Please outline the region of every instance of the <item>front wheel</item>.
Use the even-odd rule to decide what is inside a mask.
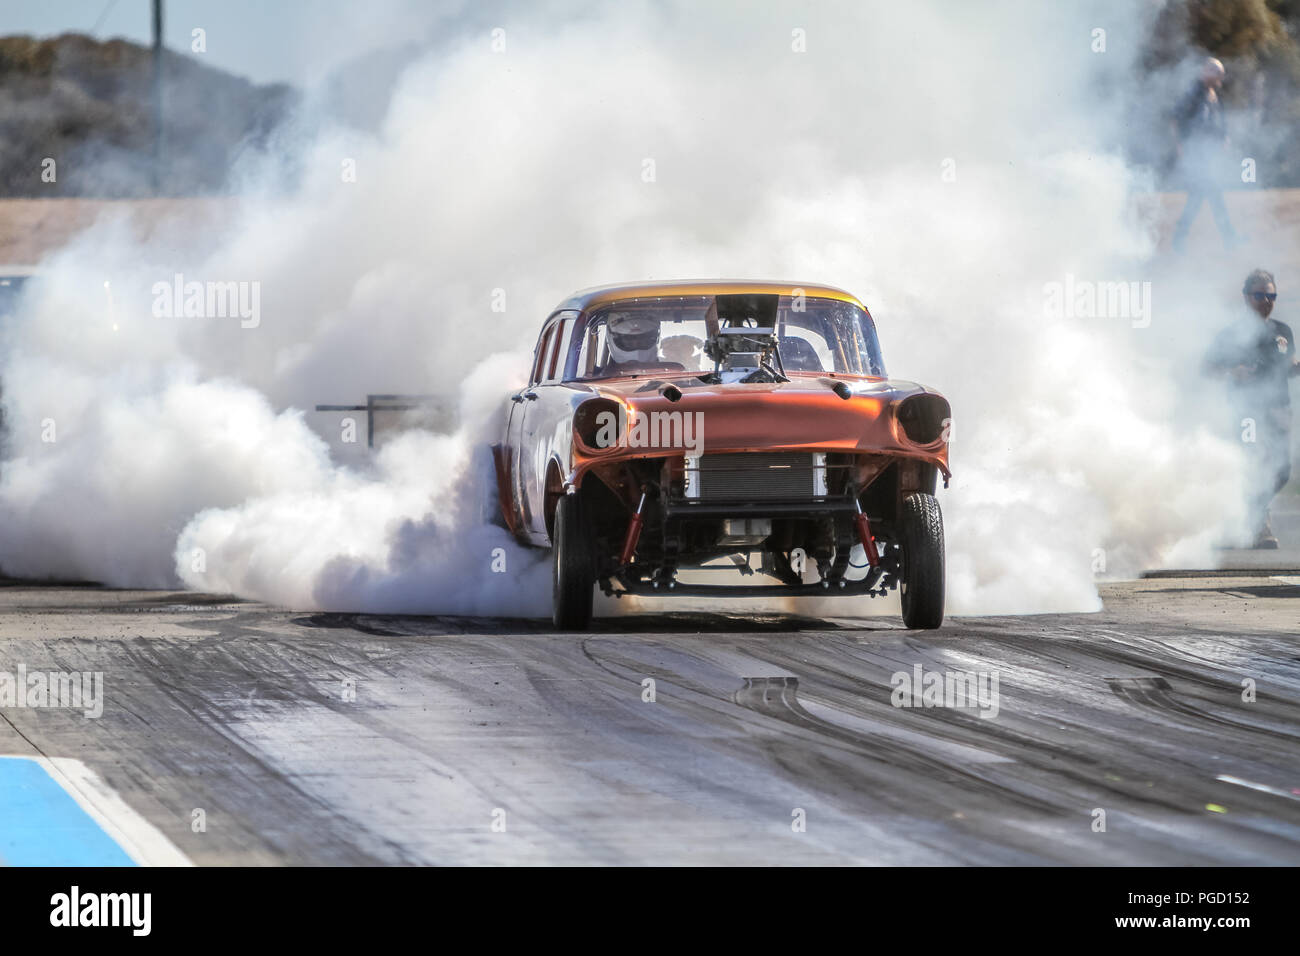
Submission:
[[[576,495],[562,495],[558,500],[553,526],[553,624],[559,630],[586,630],[589,626],[592,614],[595,581],[594,542],[582,504]]]
[[[941,511],[934,496],[927,493],[912,493],[903,500],[900,521],[900,541],[902,553],[900,592],[904,625],[911,629],[934,629],[940,627],[944,619],[945,577],[944,537]]]

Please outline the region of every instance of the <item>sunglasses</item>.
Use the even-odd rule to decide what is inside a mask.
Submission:
[[[1262,292],[1252,292],[1251,295],[1256,302],[1265,302],[1263,301],[1273,302],[1277,299],[1277,292],[1270,293]]]

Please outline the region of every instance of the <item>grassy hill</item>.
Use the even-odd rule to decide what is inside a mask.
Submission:
[[[78,196],[121,198],[151,195],[152,120],[151,115],[152,53],[147,47],[121,40],[103,42],[71,32],[56,38],[0,37],[0,196],[44,198]],[[163,195],[202,195],[220,191],[243,152],[267,148],[269,135],[294,106],[298,94],[286,85],[258,85],[203,64],[200,58],[163,51],[165,161],[161,189]],[[55,160],[55,182],[41,180],[46,158]]]

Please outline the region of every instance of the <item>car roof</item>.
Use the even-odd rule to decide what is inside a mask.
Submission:
[[[617,301],[635,298],[702,296],[725,294],[791,294],[798,288],[806,297],[835,299],[865,308],[853,295],[841,289],[817,283],[740,280],[663,280],[659,281],[611,284],[577,291],[557,307],[555,311],[574,310],[583,311]]]

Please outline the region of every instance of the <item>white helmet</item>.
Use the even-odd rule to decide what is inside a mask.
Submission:
[[[633,312],[615,312],[608,315],[606,322],[609,347],[612,359],[619,364],[655,364],[659,362],[658,347],[660,335],[660,322],[655,316]]]

